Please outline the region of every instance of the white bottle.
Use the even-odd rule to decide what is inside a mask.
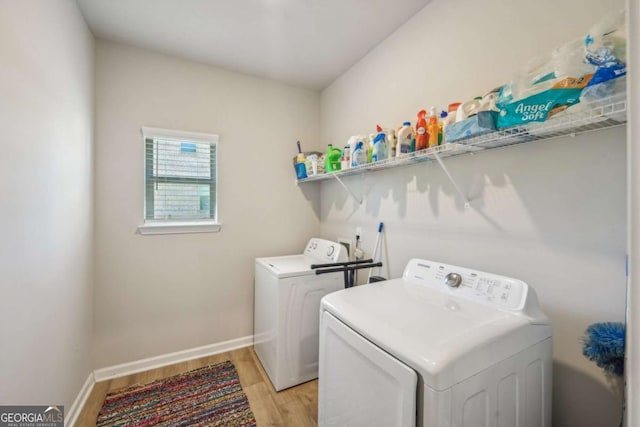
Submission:
[[[341,169],[349,169],[351,166],[351,150],[353,137],[350,137],[350,138],[347,144],[344,148],[342,154],[341,165]]]
[[[397,157],[411,152],[412,141],[415,139],[415,133],[409,121],[403,123],[403,126],[400,130],[398,134],[398,139],[396,153]]]
[[[476,98],[468,101],[460,105],[457,110],[455,122],[459,122],[464,120],[473,115],[477,114],[478,109],[480,105],[480,99]]]
[[[396,131],[393,129],[386,129],[387,143],[387,148],[388,152],[386,156],[386,158],[391,158],[396,157],[397,141],[396,135]]]

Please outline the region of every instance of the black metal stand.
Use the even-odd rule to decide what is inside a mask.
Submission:
[[[354,280],[356,270],[373,268],[382,266],[382,262],[378,262],[374,263],[372,259],[367,259],[365,260],[360,260],[347,262],[320,264],[313,264],[309,267],[316,271],[316,275],[329,273],[340,272],[344,272],[344,278],[345,288],[349,288],[355,285]]]

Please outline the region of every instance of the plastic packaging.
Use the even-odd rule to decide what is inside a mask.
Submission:
[[[428,123],[429,142],[428,144],[429,148],[434,147],[438,145],[438,136],[439,132],[438,117],[436,107],[432,106],[430,109],[429,124]]]
[[[596,67],[594,75],[582,92],[580,99],[584,102],[592,102],[622,92],[626,89],[626,64],[626,31],[625,10],[619,10],[606,15],[590,29],[584,41],[585,51],[585,60]]]
[[[478,107],[478,112],[483,111],[499,111],[496,105],[496,103],[501,87],[499,87],[494,89],[485,95],[481,100]]]
[[[396,156],[400,156],[411,152],[412,145],[415,145],[415,133],[409,121],[403,123],[403,126],[398,133],[398,139],[396,152]]]
[[[418,118],[416,124],[416,138],[415,151],[419,151],[428,148],[428,139],[427,124],[425,116],[426,116],[426,110],[420,110],[417,115]]]
[[[316,154],[312,154],[307,156],[305,163],[307,176],[313,176],[318,174],[319,173],[318,168],[318,155]]]
[[[495,131],[498,113],[494,111],[480,111],[474,116],[460,122],[452,123],[444,128],[445,136],[445,141],[450,143]]]
[[[533,62],[510,83],[501,88],[496,104],[500,112],[497,125],[499,129],[535,121],[541,122],[546,120],[553,115],[579,102],[579,98],[582,91],[592,78],[595,67],[584,60],[584,49],[582,40],[574,40],[554,50],[550,59],[540,60]]]

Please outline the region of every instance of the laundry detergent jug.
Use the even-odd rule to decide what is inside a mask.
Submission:
[[[332,144],[328,144],[327,151],[325,162],[325,169],[326,173],[338,171],[341,169],[341,162],[342,150],[338,148],[332,146]]]

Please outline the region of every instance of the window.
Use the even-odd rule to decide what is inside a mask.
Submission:
[[[144,225],[139,227],[141,234],[179,233],[209,231],[217,231],[221,228],[217,223],[217,148],[218,136],[213,135],[148,128],[143,128],[144,150]]]

